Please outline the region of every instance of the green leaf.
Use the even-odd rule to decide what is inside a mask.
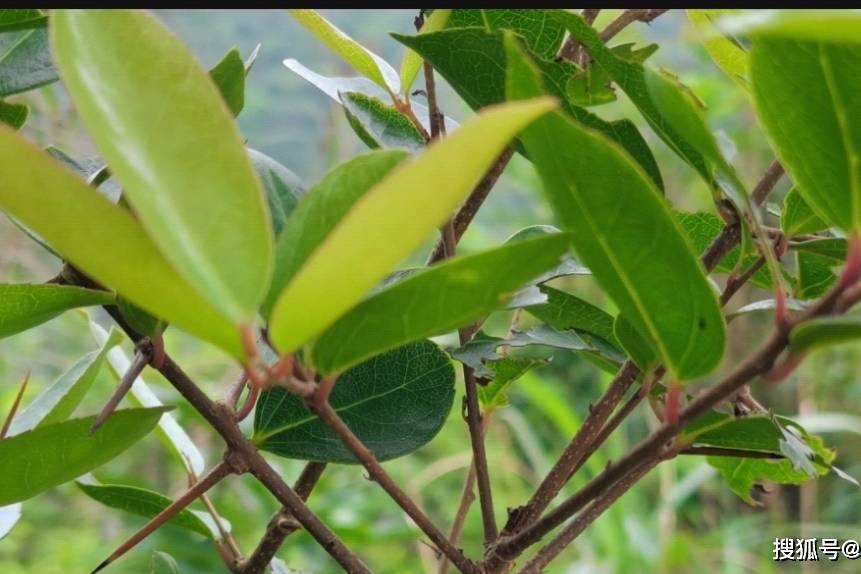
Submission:
[[[173,502],[170,498],[154,491],[133,486],[116,484],[88,484],[78,480],[77,486],[89,497],[110,508],[116,509],[147,518],[153,518]],[[182,509],[166,523],[170,525],[194,532],[213,540],[218,538],[208,525],[189,509]]]
[[[263,304],[264,315],[269,316],[278,296],[308,259],[350,210],[354,204],[387,175],[391,170],[408,157],[404,151],[387,150],[372,152],[358,156],[333,168],[326,176],[311,188],[284,224],[284,229],[277,242],[275,256],[275,266],[269,294]]]
[[[757,111],[783,165],[798,187],[798,191],[816,215],[825,221],[844,230],[861,231],[861,116],[855,112],[861,105],[861,76],[856,71],[861,68],[861,44],[848,45],[800,41],[768,35],[755,37],[751,55],[751,75]]]
[[[323,373],[338,372],[369,357],[412,341],[441,334],[466,325],[498,309],[525,282],[557,263],[570,246],[566,234],[555,234],[517,242],[474,255],[452,259],[409,277],[363,301],[331,326],[314,345],[312,355],[314,366]]]
[[[767,415],[758,415],[736,416],[715,411],[711,411],[684,429],[682,436],[684,441],[693,445],[781,454],[781,448],[780,443],[783,438],[778,418]],[[792,424],[787,419],[783,419],[785,423]]]
[[[51,27],[58,66],[80,114],[143,225],[166,258],[214,307],[237,324],[253,320],[270,279],[273,238],[262,191],[244,149],[237,127],[212,81],[180,40],[154,18],[141,11],[119,10],[56,11]]]
[[[4,33],[6,32],[38,28],[44,28],[47,24],[47,16],[42,10],[36,9],[0,9],[0,32]]]
[[[654,184],[623,150],[602,135],[582,128],[563,115],[556,113],[535,122],[520,136],[540,175],[557,217],[572,234],[572,243],[577,253],[638,332],[647,335],[675,380],[686,380],[705,374],[717,365],[723,353],[725,338],[724,321],[715,295],[693,250]],[[508,38],[509,93],[512,100],[540,93],[539,77],[512,38]]]
[[[57,72],[52,61],[47,30],[42,28],[12,33],[0,34],[0,98],[10,95],[34,89],[58,80]]]
[[[0,506],[28,499],[44,491],[73,479],[100,466],[114,458],[150,432],[167,408],[162,407],[149,409],[132,409],[115,411],[98,432],[90,437],[90,432],[95,416],[70,420],[40,427],[0,441],[0,458],[3,462],[4,469],[0,476]]]
[[[409,118],[394,107],[385,103],[381,100],[358,92],[346,92],[341,95],[342,104],[349,123],[356,133],[369,148],[399,148],[411,151],[417,151],[423,149],[426,143],[425,139]]]
[[[400,88],[401,94],[408,95],[411,87],[418,73],[421,69],[423,65],[423,59],[415,52],[407,48],[402,61],[400,71],[400,79],[401,83]],[[419,32],[419,34],[434,32],[443,29],[446,25],[452,12],[452,9],[435,9],[426,19]]]
[[[858,10],[834,9],[771,9],[769,10],[752,10],[735,17],[725,18],[718,23],[720,28],[731,33],[742,33],[753,36],[769,36],[832,43],[861,44],[858,31],[861,26],[861,15]]]
[[[151,570],[150,574],[179,574],[179,570],[178,565],[173,557],[163,552],[155,551],[153,553],[151,565]]]
[[[106,305],[114,303],[115,297],[112,293],[63,285],[47,284],[0,284],[0,337],[6,337],[24,331],[55,318],[64,312],[74,308],[97,305]]]
[[[722,32],[714,22],[724,16],[740,13],[737,9],[687,9],[687,15],[697,30],[705,48],[711,58],[720,69],[741,86],[746,89],[748,88],[748,66],[747,53],[738,40],[728,34]]]
[[[579,71],[567,81],[566,92],[568,97],[573,104],[584,106],[594,106],[611,102],[616,100],[616,93],[612,86],[612,78],[602,66],[589,66],[584,70]],[[634,44],[628,43],[610,48],[618,57],[642,63],[658,50],[658,44],[652,44],[637,50],[633,49]]]
[[[446,354],[430,341],[420,341],[375,357],[351,369],[340,376],[330,396],[330,403],[347,425],[374,454],[379,461],[388,460],[410,453],[428,442],[437,434],[450,412],[454,396],[454,370]],[[253,440],[260,449],[285,457],[326,462],[353,463],[358,462],[330,427],[309,412],[302,400],[281,387],[273,387],[260,396],[255,415]]]
[[[16,503],[14,504],[0,507],[0,540],[2,540],[11,530],[21,518],[21,511],[22,507],[21,503]]]
[[[244,107],[245,99],[245,85],[246,67],[237,48],[232,48],[208,73],[215,84],[233,116],[238,116]]]
[[[123,339],[119,331],[112,331],[100,350],[88,353],[33,400],[13,419],[7,436],[13,436],[35,428],[64,421],[69,418],[84,398],[92,386],[101,368],[108,351]]]
[[[364,47],[348,36],[314,10],[306,9],[289,9],[290,14],[295,18],[319,40],[364,76],[370,79],[382,88],[392,92],[397,92],[400,85],[400,80],[397,73],[387,62]]]
[[[659,361],[659,357],[655,349],[650,343],[624,316],[620,314],[616,318],[614,322],[614,335],[620,346],[631,359],[641,370],[645,372],[657,365]]]
[[[796,264],[798,280],[794,290],[795,297],[805,300],[818,298],[830,289],[837,281],[837,276],[832,268],[843,263],[838,262],[829,257],[805,251],[796,251]]]
[[[816,239],[800,242],[790,243],[790,249],[796,252],[813,254],[821,257],[829,262],[831,266],[844,265],[846,258],[848,245],[846,239],[840,238],[824,238],[822,239]]]
[[[172,414],[166,413],[161,416],[155,431],[160,440],[188,471],[199,477],[204,473],[206,465],[202,454],[183,428],[179,425]],[[136,407],[159,407],[163,404],[152,391],[140,375],[134,382],[127,397],[132,405]],[[107,362],[114,380],[118,383],[130,367],[131,362],[121,348],[112,348],[107,355]],[[89,324],[91,334],[98,344],[105,345],[109,337],[108,333],[97,324],[91,320]]]
[[[122,189],[114,177],[96,185],[99,175],[106,171],[107,167],[100,156],[83,157],[73,157],[64,151],[53,146],[47,146],[44,151],[77,174],[92,187],[94,187],[114,204],[118,203],[122,194]]]
[[[150,313],[219,346],[240,359],[244,354],[238,329],[200,298],[198,294],[161,254],[136,219],[125,209],[112,203],[90,187],[86,183],[10,130],[0,126],[0,163],[3,167],[4,185],[0,186],[0,208],[42,237],[56,251],[93,279],[113,289]]]
[[[527,358],[505,357],[488,363],[488,367],[491,371],[488,384],[479,387],[479,398],[485,414],[493,410],[509,404],[507,394],[511,386],[514,382],[533,369],[547,364],[546,360]]]
[[[819,232],[828,228],[827,224],[817,216],[806,202],[797,188],[792,188],[785,197],[784,202],[784,206],[780,217],[781,228],[787,236],[791,237],[797,235]]]
[[[538,289],[547,296],[547,303],[525,307],[528,312],[545,323],[557,329],[575,329],[589,332],[602,338],[612,345],[618,346],[614,333],[614,318],[610,314],[586,301],[569,293],[542,284]]]
[[[299,177],[287,168],[272,158],[256,150],[248,148],[247,152],[257,175],[263,186],[274,233],[277,238],[283,229],[286,221],[305,194],[305,186]]]
[[[861,316],[853,315],[830,316],[815,318],[800,324],[793,329],[790,334],[790,343],[793,350],[799,352],[805,352],[824,347],[845,343],[861,338]]]
[[[139,334],[154,338],[160,336],[164,331],[167,326],[163,321],[151,315],[123,297],[117,297],[117,307],[126,323]]]
[[[378,282],[440,226],[481,179],[498,155],[518,132],[541,115],[553,108],[554,104],[545,97],[533,101],[501,106],[481,113],[410,161],[404,162],[358,201],[326,238],[280,295],[270,318],[270,337],[277,349],[283,352],[293,351],[303,343],[319,334],[353,306]],[[322,284],[326,286],[326,297],[319,297]],[[345,280],[344,269],[351,269],[349,279]]]
[[[491,32],[476,28],[458,28],[415,36],[392,35],[399,41],[417,52],[429,61],[471,108],[475,110],[506,100],[505,81],[505,69],[506,55],[502,31]],[[569,102],[567,96],[567,83],[580,69],[568,62],[546,61],[534,56],[533,61],[540,69],[549,94],[558,98],[564,111],[586,126],[598,130],[619,143],[639,162],[659,187],[663,185],[658,167],[645,141],[632,122],[625,120],[607,122],[584,109]]]
[[[448,23],[448,28],[483,27],[489,30],[510,30],[523,37],[529,50],[545,60],[551,60],[555,58],[562,44],[565,33],[564,27],[557,21],[549,15],[548,10],[532,8],[528,9],[455,9]]]
[[[0,123],[4,123],[13,129],[18,130],[24,125],[29,114],[29,108],[27,105],[10,103],[0,100]]]

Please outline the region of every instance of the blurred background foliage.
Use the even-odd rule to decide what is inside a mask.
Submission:
[[[772,542],[775,537],[832,537],[861,539],[859,490],[832,474],[802,487],[769,487],[759,508],[748,506],[734,495],[702,458],[683,457],[662,465],[626,495],[548,569],[553,573],[715,572],[858,572],[858,562],[772,563]],[[240,126],[250,145],[274,157],[311,184],[335,164],[365,149],[349,127],[339,106],[280,64],[284,58],[295,58],[319,74],[356,75],[282,10],[158,10],[154,13],[178,33],[209,68],[234,45],[246,56],[260,42],[261,53],[250,75]],[[505,517],[505,508],[523,503],[575,431],[588,406],[610,379],[574,354],[556,353],[551,363],[519,380],[510,394],[511,405],[495,413],[487,438],[498,517]],[[104,508],[68,484],[25,503],[23,519],[0,544],[0,572],[27,574],[64,574],[90,571],[144,520]],[[746,94],[710,62],[683,11],[673,10],[650,25],[630,26],[615,42],[657,42],[661,46],[650,63],[673,70],[707,105],[707,117],[747,183],[752,186],[773,157]],[[355,466],[329,467],[309,504],[378,573],[435,572],[432,552],[398,508]],[[847,345],[814,353],[794,377],[780,386],[754,388],[757,398],[780,414],[797,415],[839,452],[837,463],[853,476],[861,476],[861,393],[858,345]],[[385,464],[387,469],[446,531],[454,514],[471,454],[458,398],[447,424],[436,439],[412,455]],[[25,403],[95,345],[81,314],[69,313],[51,322],[0,343],[0,407],[6,411],[26,370],[33,372]],[[494,246],[523,226],[553,222],[530,164],[517,156],[460,245],[463,252]],[[34,107],[25,134],[42,145],[53,144],[82,156],[95,153],[60,84],[15,98]],[[183,470],[153,436],[94,473],[101,481],[139,485],[177,496],[186,486]],[[244,552],[251,552],[277,504],[253,479],[234,476],[213,491],[213,502],[229,520]],[[166,526],[112,568],[116,572],[148,572],[152,549],[175,556],[183,574],[225,571],[213,545],[194,534]],[[388,32],[413,33],[414,10],[323,10],[323,14],[343,30],[397,67],[404,51]],[[57,273],[60,264],[2,217],[0,221],[0,276],[3,282],[42,282]],[[210,395],[223,396],[239,372],[220,352],[169,329],[166,339],[170,351]],[[709,195],[700,179],[643,126],[663,173],[669,199],[677,209],[711,211]],[[656,422],[650,413],[640,408],[566,488],[568,494],[643,437]],[[221,454],[220,441],[159,375],[148,369],[146,377],[165,403],[177,405],[177,416],[204,451],[211,466]],[[298,532],[278,552],[292,569],[323,574],[340,570],[306,533]],[[724,367],[740,361],[770,329],[770,315],[751,314],[732,322]],[[612,305],[587,276],[560,280],[562,287],[612,311]],[[481,552],[481,520],[475,505],[466,523],[462,545],[471,556]],[[440,105],[447,115],[460,121],[471,112],[439,78]],[[79,412],[95,412],[107,396],[113,383],[106,368]],[[607,119],[625,116],[644,124],[623,95],[617,101],[594,110]],[[496,313],[485,330],[503,336],[512,320],[511,313]],[[303,463],[268,457],[289,481],[297,476]],[[732,303],[733,308],[769,295],[748,287]],[[769,201],[779,203],[789,184],[784,180]],[[614,17],[616,10],[604,10],[596,23],[599,27]]]

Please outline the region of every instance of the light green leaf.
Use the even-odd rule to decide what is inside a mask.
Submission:
[[[780,217],[781,228],[787,236],[791,237],[797,235],[819,232],[828,228],[827,224],[817,216],[806,202],[797,188],[792,188],[785,197],[784,202],[784,206]]]
[[[173,557],[163,552],[155,551],[153,553],[151,565],[151,570],[150,574],[179,574],[179,570],[178,565]]]
[[[844,343],[853,341],[861,337],[861,316],[853,314],[849,315],[820,317],[801,323],[790,332],[790,343],[793,350],[800,352]]]
[[[274,233],[277,238],[283,229],[286,221],[305,194],[305,187],[300,178],[287,168],[272,158],[256,150],[247,147],[248,155],[264,189]]]
[[[77,486],[89,497],[110,508],[116,509],[147,518],[153,518],[173,502],[170,498],[154,491],[133,486],[116,484],[88,484],[78,480]],[[217,534],[210,529],[208,525],[189,509],[182,509],[165,524],[170,525],[194,532],[213,540],[218,538]]]
[[[566,92],[572,103],[583,106],[594,106],[611,102],[616,100],[616,93],[612,86],[612,78],[603,67],[590,65],[584,70],[578,72],[567,81]],[[637,50],[633,49],[634,44],[630,43],[615,46],[609,49],[619,57],[642,63],[658,50],[658,44],[651,44]]]
[[[467,324],[501,307],[517,288],[546,269],[555,265],[569,248],[568,238],[564,233],[516,242],[478,254],[454,259],[419,272],[366,299],[332,325],[313,346],[312,356],[315,367],[323,373],[338,372],[369,357],[418,339],[438,335]]]
[[[489,30],[510,30],[523,37],[529,50],[538,56],[546,60],[551,60],[555,58],[562,44],[566,32],[562,25],[549,15],[549,10],[531,8],[527,9],[455,9],[448,23],[448,28],[483,27]]]
[[[553,108],[553,102],[545,98],[528,102],[506,105],[487,110],[468,121],[452,134],[431,146],[413,160],[404,162],[358,201],[326,238],[280,295],[270,318],[270,335],[273,343],[281,352],[289,352],[319,334],[358,302],[369,290],[438,228],[481,179],[497,156],[517,133],[530,123]],[[325,297],[320,297],[320,285],[326,285]]]
[[[392,34],[394,38],[417,52],[430,62],[472,109],[477,110],[506,100],[505,83],[505,71],[506,53],[503,41],[503,33],[499,31],[492,32],[477,28],[456,28],[417,36],[407,36]],[[580,69],[569,62],[542,60],[536,56],[532,58],[540,70],[549,94],[558,98],[564,111],[586,126],[598,130],[619,143],[639,162],[659,187],[663,185],[659,169],[647,144],[630,119],[607,122],[583,108],[572,104],[567,97],[567,83]]]
[[[36,9],[0,9],[0,32],[6,32],[45,27],[47,24],[47,16],[42,10]]]
[[[68,310],[80,307],[111,304],[115,302],[115,297],[112,293],[70,286],[50,284],[0,284],[0,338],[22,332],[54,318]]]
[[[539,359],[512,357],[505,357],[488,363],[490,381],[485,385],[479,386],[479,397],[484,413],[488,413],[493,410],[508,405],[508,392],[512,384],[532,369],[548,364],[546,360]]]
[[[45,28],[0,34],[0,98],[10,95],[34,89],[58,80],[57,72],[52,61],[47,32]]]
[[[246,67],[237,48],[233,48],[208,72],[234,117],[238,116],[244,107],[245,99],[245,85]]]
[[[861,231],[861,115],[856,112],[861,106],[861,52],[861,44],[818,43],[764,35],[755,37],[751,55],[751,76],[758,113],[783,165],[798,187],[798,191],[816,215],[825,221],[844,230]]]
[[[16,104],[10,103],[0,100],[0,122],[5,124],[16,130],[20,129],[26,121],[29,114],[29,106],[22,104]]]
[[[421,69],[423,65],[423,60],[421,56],[411,49],[407,48],[404,54],[400,70],[400,93],[407,96],[411,87],[418,73]],[[427,18],[419,31],[419,34],[435,32],[444,28],[447,23],[452,11],[451,9],[435,9]]]
[[[279,295],[308,259],[350,210],[355,203],[387,175],[391,170],[408,157],[404,151],[387,150],[373,152],[358,156],[333,168],[326,176],[311,188],[284,224],[284,231],[279,237],[276,247],[275,266],[270,291],[263,305],[264,316],[269,315]]]
[[[65,83],[87,127],[146,230],[168,260],[214,307],[237,324],[253,320],[270,279],[273,237],[262,191],[247,156],[238,129],[213,82],[188,50],[166,27],[144,12],[127,10],[64,10],[55,12],[51,28],[55,53]]]
[[[70,420],[40,427],[0,441],[0,458],[3,462],[3,471],[0,475],[0,506],[25,500],[53,487],[73,479],[100,466],[114,458],[150,432],[167,408],[162,407],[150,409],[132,409],[116,411],[94,435],[89,435],[95,416]]]
[[[21,518],[21,511],[22,507],[21,503],[16,503],[14,504],[0,507],[0,540],[2,540],[11,530]]]
[[[27,405],[13,420],[10,426],[8,436],[13,436],[35,428],[63,421],[70,417],[90,389],[100,370],[107,352],[122,341],[122,334],[117,331],[112,331],[100,350],[88,353]]]
[[[38,234],[59,253],[92,278],[113,289],[150,313],[219,346],[240,359],[244,354],[238,330],[200,297],[161,254],[135,218],[126,210],[112,203],[76,176],[7,128],[0,126],[0,163],[3,167],[3,183],[0,187],[0,208]]]
[[[684,381],[705,374],[717,365],[723,353],[725,338],[725,326],[716,297],[693,250],[654,184],[623,150],[602,135],[581,127],[562,114],[557,113],[540,119],[526,130],[521,138],[541,177],[558,219],[571,234],[575,250],[636,330],[650,339],[674,379]],[[507,41],[509,69],[508,90],[511,99],[532,97],[541,91],[538,75],[512,36]]]
[[[730,33],[741,33],[754,36],[760,35],[803,40],[836,43],[856,44],[861,43],[858,31],[861,26],[861,11],[854,9],[786,9],[750,10],[738,16],[722,18],[717,24],[723,30]]]
[[[342,104],[350,125],[363,142],[371,148],[399,148],[415,151],[423,149],[427,142],[411,120],[393,106],[385,104],[382,100],[356,92],[341,93]]]
[[[363,75],[390,92],[397,92],[400,85],[400,80],[397,73],[387,62],[358,43],[340,30],[314,10],[306,9],[289,9],[290,14],[295,18],[319,40]]]
[[[454,396],[454,370],[447,355],[428,340],[404,346],[373,358],[340,375],[328,401],[348,426],[379,460],[384,461],[408,454],[430,441],[439,431],[449,414]],[[282,387],[273,387],[260,396],[256,409],[253,440],[260,449],[283,457],[339,463],[357,463],[356,459],[330,427],[309,412],[303,401]]]
[[[746,89],[748,88],[748,68],[747,53],[738,41],[730,35],[722,32],[714,22],[722,17],[739,13],[739,10],[731,9],[688,9],[686,13],[700,35],[703,45],[711,58],[720,69],[741,86]]]

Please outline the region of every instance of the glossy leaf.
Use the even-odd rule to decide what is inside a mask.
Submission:
[[[356,133],[369,148],[398,148],[416,151],[423,149],[426,143],[425,139],[408,117],[391,105],[387,105],[384,101],[358,92],[347,92],[341,94],[342,105],[351,126]]]
[[[791,349],[800,352],[845,343],[861,338],[861,316],[853,314],[851,315],[819,317],[802,323],[794,328],[790,334]]]
[[[163,256],[137,221],[127,210],[115,205],[88,186],[85,182],[11,131],[0,126],[0,165],[4,166],[3,183],[0,187],[0,208],[40,235],[55,250],[92,278],[117,291],[143,309],[219,346],[236,357],[244,356],[239,334],[235,326],[220,315],[180,276]],[[39,197],[41,201],[33,202],[32,197]],[[88,233],[80,233],[84,226]]]
[[[816,43],[763,35],[755,37],[751,55],[751,76],[758,114],[777,152],[779,159],[798,187],[799,192],[816,215],[825,221],[844,230],[861,230],[861,115],[853,112],[861,106],[861,76],[857,72],[861,67],[861,44]]]
[[[394,38],[417,52],[429,61],[471,108],[475,110],[506,100],[505,81],[505,68],[506,56],[502,31],[491,32],[477,28],[456,28],[417,36],[407,36],[392,34]],[[564,111],[586,126],[600,131],[623,146],[643,167],[660,188],[663,184],[659,169],[645,141],[632,122],[625,120],[607,122],[584,109],[569,102],[567,96],[567,82],[578,73],[578,68],[569,62],[543,60],[534,57],[534,63],[540,68],[544,82],[549,94],[558,98]]]
[[[738,10],[730,9],[687,9],[687,14],[701,38],[703,45],[711,58],[719,68],[743,88],[748,88],[748,62],[747,53],[738,40],[730,35],[721,31],[715,21],[727,16],[738,13]]]
[[[95,420],[94,416],[70,420],[40,427],[0,441],[0,457],[3,461],[4,470],[0,477],[0,506],[25,500],[53,487],[73,479],[100,466],[114,458],[151,431],[166,408],[161,407],[150,409],[132,409],[116,411],[94,435],[90,436],[90,428]],[[39,465],[33,464],[37,452]]]
[[[0,9],[0,32],[4,33],[14,31],[37,28],[44,28],[47,24],[47,16],[42,10],[36,9]]]
[[[122,340],[122,335],[117,331],[112,331],[110,336],[106,339],[100,350],[88,353],[27,405],[13,420],[7,436],[13,436],[38,427],[61,422],[69,418],[87,394],[101,369],[107,352]]]
[[[555,58],[562,44],[565,34],[565,29],[560,23],[550,16],[548,10],[531,8],[527,9],[456,9],[449,20],[448,27],[452,28],[465,27],[483,27],[489,30],[510,30],[524,38],[529,50],[545,60],[551,60]]]
[[[16,130],[20,129],[26,121],[29,114],[29,108],[27,105],[10,103],[0,100],[0,122],[5,124]]]
[[[375,357],[349,370],[339,377],[330,397],[330,403],[349,427],[375,455],[378,460],[386,460],[405,455],[424,445],[436,435],[450,412],[454,396],[454,370],[446,354],[430,341],[420,341]],[[328,426],[308,411],[302,400],[281,387],[274,387],[261,394],[256,409],[253,440],[261,449],[283,457],[328,462],[357,463],[352,454]]]
[[[829,227],[823,220],[818,217],[806,202],[797,188],[793,188],[788,193],[785,198],[780,220],[781,228],[786,235],[790,237],[797,235],[812,233],[825,230]]]
[[[19,32],[0,34],[0,98],[10,95],[34,89],[58,80],[57,72],[52,61],[47,32],[46,28],[41,28]]]
[[[286,221],[305,194],[305,186],[299,177],[287,168],[272,158],[256,150],[248,148],[247,152],[257,175],[262,184],[265,194],[272,226],[276,237],[280,235]]]
[[[431,146],[424,153],[398,167],[357,202],[311,256],[281,294],[270,319],[270,339],[281,352],[289,352],[319,334],[353,306],[375,285],[443,223],[480,180],[497,156],[517,133],[534,120],[554,107],[553,102],[542,98],[527,102],[509,104],[488,110],[472,118],[452,134]],[[326,297],[320,297],[320,285],[326,285]]]
[[[0,337],[6,337],[29,329],[54,318],[68,310],[80,307],[111,304],[116,300],[113,293],[63,285],[47,284],[0,284]]]
[[[169,30],[145,12],[126,10],[57,11],[51,26],[56,57],[66,85],[83,120],[142,223],[163,254],[206,300],[235,323],[251,321],[264,294],[271,274],[272,234],[261,190],[243,146],[240,134],[216,87],[186,47]],[[205,150],[206,162],[200,159],[201,150]],[[158,132],[157,145],[151,138]]]
[[[185,430],[179,425],[171,413],[164,413],[159,420],[155,431],[160,440],[188,471],[199,477],[203,475],[206,465],[202,454]],[[163,406],[161,402],[140,375],[134,382],[127,397],[131,404],[137,407],[145,407],[150,408]],[[127,356],[121,348],[112,348],[107,355],[107,362],[114,380],[118,383],[130,367],[131,362]],[[91,320],[89,324],[91,334],[98,344],[104,345],[108,339],[108,333],[101,327]]]
[[[675,380],[686,380],[705,374],[717,365],[723,353],[725,338],[725,327],[716,297],[691,246],[673,217],[655,185],[624,151],[600,134],[582,128],[563,115],[558,113],[540,119],[526,130],[521,138],[540,175],[557,217],[571,233],[574,249],[637,331],[649,339]],[[513,99],[532,97],[541,91],[538,74],[522,54],[514,39],[509,37],[509,96]],[[616,190],[612,195],[605,192],[609,188]]]
[[[350,210],[353,205],[408,156],[404,151],[387,150],[373,152],[358,156],[334,168],[307,192],[304,198],[286,220],[284,231],[279,237],[276,248],[275,265],[270,291],[263,305],[264,315],[269,315],[280,293],[314,252]]]
[[[78,480],[77,485],[87,496],[108,507],[147,518],[154,517],[172,503],[171,499],[154,491],[133,486],[116,484],[88,484]],[[189,509],[182,509],[165,524],[170,525],[194,532],[213,540],[217,539],[216,535],[205,522]]]
[[[153,554],[151,562],[151,570],[150,574],[179,574],[179,569],[175,559],[171,556],[163,552],[155,551]]]
[[[246,67],[237,48],[233,48],[210,70],[209,74],[234,117],[238,116],[244,107],[245,99],[245,85]]]
[[[415,274],[365,300],[333,324],[314,345],[312,355],[314,366],[323,373],[338,372],[367,358],[412,341],[441,334],[466,325],[501,307],[516,289],[546,269],[557,264],[569,247],[568,238],[564,233],[517,242],[478,254],[454,259]]]
[[[400,86],[400,80],[397,73],[386,61],[374,54],[344,33],[314,10],[304,9],[289,9],[290,14],[295,18],[319,40],[364,76],[372,80],[379,86],[392,92],[397,92]]]
[[[423,58],[412,50],[407,49],[404,54],[400,70],[400,79],[401,83],[400,88],[401,94],[408,95],[411,87],[415,79],[423,65]],[[443,29],[447,23],[452,11],[451,9],[435,9],[426,19],[418,34],[434,32]]]

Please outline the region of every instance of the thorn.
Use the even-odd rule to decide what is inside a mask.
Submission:
[[[95,574],[102,570],[110,564],[109,560],[105,560],[97,567],[93,570],[92,570],[90,574]]]
[[[678,382],[672,381],[669,386],[666,397],[665,422],[672,425],[678,424],[682,387]]]
[[[839,285],[844,289],[858,281],[861,276],[861,237],[856,230],[853,232],[848,239],[847,253],[845,266],[840,278]]]
[[[31,370],[28,369],[21,383],[15,399],[0,431],[0,439],[5,438],[17,411],[30,378]]]
[[[121,401],[128,392],[137,378],[151,360],[153,353],[152,345],[142,343],[138,345],[138,349],[132,362],[113,394],[97,416],[89,432],[90,437],[102,426],[116,409]]]

